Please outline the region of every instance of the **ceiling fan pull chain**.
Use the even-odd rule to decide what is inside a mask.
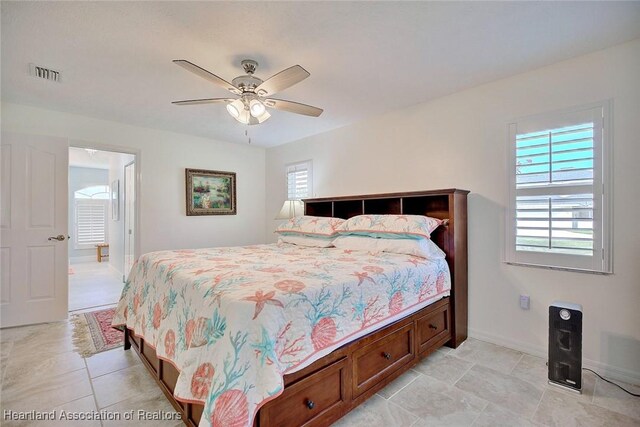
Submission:
[[[248,144],[251,144],[251,139],[248,135],[248,130],[245,130],[245,135],[248,139]]]

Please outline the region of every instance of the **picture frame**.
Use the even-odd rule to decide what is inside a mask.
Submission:
[[[119,184],[120,182],[118,178],[111,183],[111,199],[112,221],[119,221],[120,207],[120,188]]]
[[[237,211],[236,200],[236,172],[230,172],[187,168],[185,171],[186,185],[186,215],[191,216],[214,215],[236,215]]]

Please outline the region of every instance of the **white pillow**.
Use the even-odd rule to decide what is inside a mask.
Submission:
[[[349,235],[345,236],[340,236],[333,240],[333,244],[336,248],[348,250],[353,250],[373,252],[386,252],[411,255],[429,259],[444,259],[446,255],[434,242],[429,239],[400,239],[378,238],[362,236]]]
[[[295,217],[280,225],[276,228],[275,233],[280,234],[294,234],[312,236],[318,236],[329,237],[337,235],[337,230],[345,221],[344,219],[328,217],[302,216],[300,217]]]
[[[338,231],[340,235],[362,235],[372,237],[389,238],[393,239],[402,238],[430,238],[431,233],[444,222],[442,220],[421,215],[370,215],[360,215],[350,218],[345,222],[339,226]]]
[[[333,239],[329,238],[325,238],[313,237],[301,235],[280,235],[279,238],[278,243],[285,243],[294,244],[299,246],[314,247],[325,248],[333,246]]]

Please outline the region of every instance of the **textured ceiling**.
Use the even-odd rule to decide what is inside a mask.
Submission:
[[[2,100],[246,144],[245,128],[256,145],[271,146],[318,134],[377,114],[423,102],[467,88],[640,37],[640,2],[311,2],[1,2],[1,42]],[[260,64],[256,75],[264,79],[291,65],[301,64],[312,76],[277,97],[310,104],[326,109],[320,118],[311,118],[274,110],[271,119],[259,126],[245,127],[230,118],[223,105],[173,106],[171,100],[227,96],[225,91],[171,63],[171,59],[187,59],[229,80],[242,73],[239,63],[242,58],[256,59]],[[42,81],[28,75],[29,62],[62,71],[62,83]]]

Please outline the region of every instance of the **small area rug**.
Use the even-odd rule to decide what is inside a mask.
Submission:
[[[112,328],[111,325],[115,312],[115,307],[87,312],[74,315],[72,321],[74,326],[73,337],[73,342],[76,352],[85,357],[89,357],[94,354],[106,351],[123,345],[124,335],[122,331]]]

